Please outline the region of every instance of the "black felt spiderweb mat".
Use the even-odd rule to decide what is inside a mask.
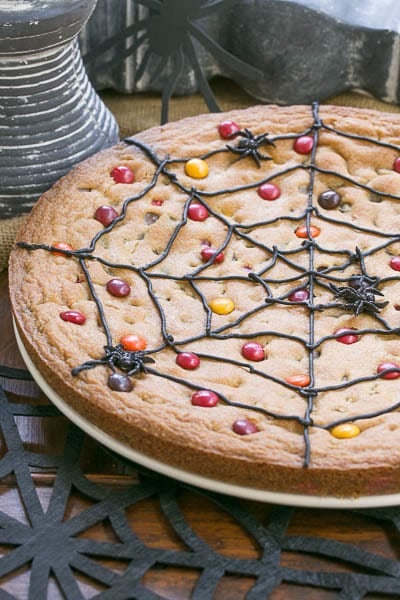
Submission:
[[[335,539],[305,535],[306,523],[312,512],[283,506],[271,506],[267,518],[253,507],[233,498],[193,488],[140,468],[140,480],[122,487],[111,488],[86,477],[81,459],[87,437],[75,426],[68,423],[63,447],[57,455],[48,455],[26,448],[17,426],[18,418],[61,418],[54,406],[15,402],[0,388],[0,432],[3,441],[0,462],[0,483],[14,478],[14,486],[24,508],[26,519],[8,513],[0,502],[0,599],[18,598],[9,592],[12,581],[25,569],[27,574],[25,598],[63,598],[74,600],[97,598],[117,600],[164,598],[145,585],[154,569],[162,569],[167,578],[168,570],[181,567],[197,574],[190,597],[199,600],[229,597],[265,600],[275,591],[286,589],[286,597],[313,597],[313,593],[323,594],[329,591],[337,598],[355,600],[367,597],[400,597],[400,561],[392,556],[386,557],[357,545]],[[230,519],[240,531],[236,556],[229,555],[202,535],[194,507],[205,506],[221,520]],[[129,513],[145,502],[155,502],[176,542],[171,548],[170,534],[160,538],[156,545],[143,539],[129,520]],[[374,525],[395,549],[400,535],[400,508],[353,511],[353,519]],[[34,476],[38,473],[54,473],[52,487],[48,490],[46,506],[40,500]],[[232,586],[231,592],[221,592],[223,581],[230,578],[247,578],[251,583],[245,595],[239,597]],[[347,513],[325,511],[325,523],[352,533],[352,520],[340,521]],[[90,530],[105,523],[113,534],[104,540],[93,540]],[[0,367],[1,377],[29,379],[28,372]],[[67,508],[78,493],[86,502],[79,512]],[[243,558],[240,537],[244,546],[250,542],[258,550],[249,558]],[[296,568],[296,558],[308,556],[310,569]],[[113,460],[126,464],[125,460],[113,455]],[[189,502],[193,508],[190,514],[185,509]],[[114,561],[124,566],[117,570]]]

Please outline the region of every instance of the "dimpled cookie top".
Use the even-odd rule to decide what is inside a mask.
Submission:
[[[343,496],[400,492],[400,209],[400,117],[379,112],[315,105],[308,107],[259,107],[223,114],[203,115],[149,130],[81,163],[41,198],[20,234],[10,260],[10,288],[14,314],[21,337],[33,360],[52,387],[84,417],[137,450],[176,467],[223,481],[275,491]]]

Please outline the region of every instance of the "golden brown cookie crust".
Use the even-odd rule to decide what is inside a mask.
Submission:
[[[115,343],[131,331],[147,339],[147,350],[165,346],[159,310],[149,293],[148,280],[136,271],[106,266],[103,261],[136,266],[150,265],[152,290],[166,318],[168,334],[176,340],[196,340],[152,354],[156,371],[214,390],[234,403],[246,404],[250,409],[221,402],[212,409],[191,405],[192,389],[173,380],[142,373],[132,377],[134,390],[126,393],[111,390],[106,383],[111,369],[105,364],[72,376],[71,369],[104,355],[105,336],[97,308],[77,257],[58,256],[46,249],[14,248],[10,261],[10,289],[14,315],[22,340],[39,371],[67,403],[98,427],[141,452],[179,468],[219,480],[274,491],[342,496],[396,493],[400,487],[400,413],[392,408],[400,399],[398,381],[375,377],[377,366],[384,362],[400,363],[400,345],[398,335],[400,281],[389,264],[390,258],[400,253],[400,243],[393,234],[400,230],[400,212],[395,198],[400,192],[400,175],[392,168],[400,146],[400,117],[368,110],[324,106],[318,111],[325,127],[312,129],[314,119],[311,107],[260,107],[214,115],[207,114],[147,130],[134,138],[147,146],[158,160],[200,157],[237,143],[239,139],[223,140],[217,132],[220,121],[232,120],[256,135],[268,134],[276,145],[262,145],[259,152],[272,158],[258,165],[251,155],[241,159],[231,150],[206,156],[210,174],[202,180],[185,175],[185,160],[167,164],[182,185],[181,189],[163,173],[155,177],[157,166],[140,147],[123,143],[100,153],[76,167],[40,199],[18,237],[19,242],[52,246],[62,240],[75,249],[88,248],[93,237],[104,227],[93,217],[98,205],[112,205],[119,213],[126,197],[137,196],[120,224],[100,237],[92,254],[104,261],[86,257],[85,262]],[[249,272],[259,273],[273,258],[273,248],[282,249],[287,260],[278,259],[272,268],[264,272],[273,298],[283,296],[308,277],[310,252],[300,252],[303,240],[294,234],[310,198],[310,154],[301,155],[292,148],[295,137],[303,133],[319,136],[314,172],[311,223],[320,229],[316,247],[311,239],[314,273],[328,272],[343,278],[361,271],[354,254],[359,247],[369,274],[386,280],[376,301],[389,303],[376,313],[389,327],[391,332],[361,334],[357,343],[347,345],[328,338],[339,328],[359,330],[385,329],[372,313],[346,311],[339,307],[312,311],[316,340],[325,339],[314,351],[313,372],[317,394],[312,397],[312,418],[307,427],[291,415],[305,416],[309,400],[302,391],[281,384],[289,377],[310,372],[310,350],[297,340],[309,336],[310,312],[306,307],[283,302],[272,303],[240,321],[240,316],[265,304],[266,287],[246,278]],[[199,253],[205,241],[218,249],[226,239],[228,223],[242,226],[241,232],[251,232],[251,239],[234,234],[224,249],[224,260],[205,269],[213,278],[195,282],[201,294],[184,277],[204,264]],[[216,215],[202,221],[186,220],[166,257],[162,254],[182,219],[184,206],[193,187]],[[218,340],[204,334],[208,316],[200,297],[208,301],[221,296],[234,301],[232,314],[211,314],[212,329],[239,334]],[[231,362],[202,358],[199,369],[187,372],[175,363],[176,350],[223,357]],[[327,425],[351,416],[362,433],[351,439],[335,439]],[[255,363],[242,359],[241,346],[254,338],[265,347],[266,360]],[[253,182],[268,178],[281,189],[277,201],[261,199]],[[129,297],[112,297],[105,288],[110,277],[122,277],[132,287]],[[341,192],[340,210],[323,210],[316,198],[328,188]],[[116,165],[127,165],[135,174],[134,184],[116,183],[109,174]],[[246,418],[259,430],[252,435],[239,435],[231,429],[235,420]],[[314,305],[337,302],[331,290],[316,283]],[[87,317],[83,326],[60,320],[60,311],[78,310]],[[243,362],[267,374],[266,379],[233,362]],[[255,405],[286,418],[274,418],[251,409]],[[305,428],[309,437],[310,461],[305,465]],[[361,378],[367,380],[344,388],[340,384]],[[338,270],[352,252],[352,264]],[[383,413],[371,418],[356,418],[367,413]],[[270,332],[285,333],[284,339]],[[339,389],[325,389],[339,383]]]

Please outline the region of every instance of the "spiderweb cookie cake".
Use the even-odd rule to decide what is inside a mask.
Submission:
[[[400,492],[400,120],[396,114],[316,105],[309,107],[259,107],[229,113],[199,116],[152,129],[100,153],[75,168],[40,199],[19,236],[10,261],[10,290],[16,323],[26,349],[52,388],[86,419],[137,451],[180,469],[221,481],[274,491],[347,497]]]

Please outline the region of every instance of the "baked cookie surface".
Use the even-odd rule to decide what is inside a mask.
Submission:
[[[111,435],[139,451],[173,466],[215,479],[273,491],[349,497],[400,492],[400,236],[400,118],[390,113],[316,105],[309,107],[259,107],[222,114],[204,115],[148,130],[84,161],[42,196],[19,235],[10,260],[10,290],[16,324],[30,356],[51,386],[78,412]]]

